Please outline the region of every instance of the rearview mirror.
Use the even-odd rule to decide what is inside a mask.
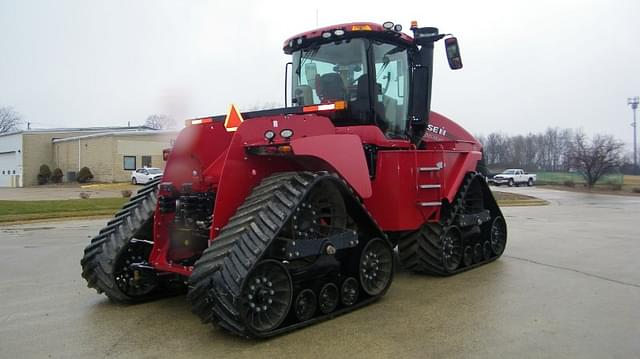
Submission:
[[[445,46],[448,62],[451,69],[455,70],[460,69],[463,67],[459,48],[457,38],[453,37],[445,38]]]

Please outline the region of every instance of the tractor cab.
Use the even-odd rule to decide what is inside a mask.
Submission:
[[[302,106],[331,103],[338,101],[346,101],[346,113],[336,120],[336,124],[345,125],[373,124],[378,126],[388,138],[403,138],[406,133],[406,124],[408,107],[409,65],[408,54],[409,48],[405,45],[395,44],[364,38],[352,38],[321,44],[298,50],[293,53],[292,89],[293,97],[291,103]]]
[[[436,28],[418,28],[416,24],[412,24],[413,38],[403,33],[400,25],[387,22],[382,25],[367,23],[343,24],[320,29],[297,35],[287,40],[284,45],[284,52],[292,55],[291,87],[292,91],[290,102],[294,106],[339,104],[344,110],[331,115],[335,126],[376,125],[388,139],[402,139],[421,138],[423,132],[415,128],[426,128],[431,86],[433,43],[443,37]],[[460,57],[456,42],[454,47],[448,46],[446,53]]]

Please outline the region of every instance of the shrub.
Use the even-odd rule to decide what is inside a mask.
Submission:
[[[610,186],[611,190],[615,191],[619,191],[622,190],[622,184],[616,183],[612,183],[614,184],[610,184]]]
[[[130,198],[132,195],[132,191],[127,189],[123,190],[121,190],[122,197],[125,198]]]
[[[93,179],[94,177],[89,168],[87,167],[82,167],[79,172],[77,177],[77,181],[80,183],[86,183]]]
[[[637,193],[640,194],[640,187],[634,187],[632,190],[633,193]]]
[[[85,199],[86,199],[90,198],[91,194],[88,192],[80,192],[79,194],[80,198]]]
[[[44,164],[40,166],[39,172],[37,176],[38,184],[42,185],[47,183],[49,180],[51,176],[51,171],[48,165]]]
[[[52,173],[51,177],[51,181],[55,183],[60,183],[62,182],[63,174],[62,170],[59,168],[55,168]]]
[[[571,187],[575,187],[575,182],[572,180],[566,180],[563,182],[564,186]]]

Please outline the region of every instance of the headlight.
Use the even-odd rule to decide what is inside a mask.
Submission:
[[[273,140],[275,136],[275,132],[271,130],[267,130],[264,134],[265,139],[269,140],[267,141],[271,141]]]
[[[280,136],[286,139],[290,139],[293,135],[293,131],[290,129],[284,129],[280,132]]]

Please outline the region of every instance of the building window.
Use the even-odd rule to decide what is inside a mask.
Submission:
[[[141,159],[142,167],[152,167],[152,157],[150,156],[141,156]]]
[[[11,173],[15,175],[16,173],[16,171],[15,170],[11,171],[14,173]]]
[[[2,172],[3,176],[5,173],[4,169]]]
[[[136,168],[136,157],[134,156],[123,156],[123,164],[124,170],[135,170]]]

